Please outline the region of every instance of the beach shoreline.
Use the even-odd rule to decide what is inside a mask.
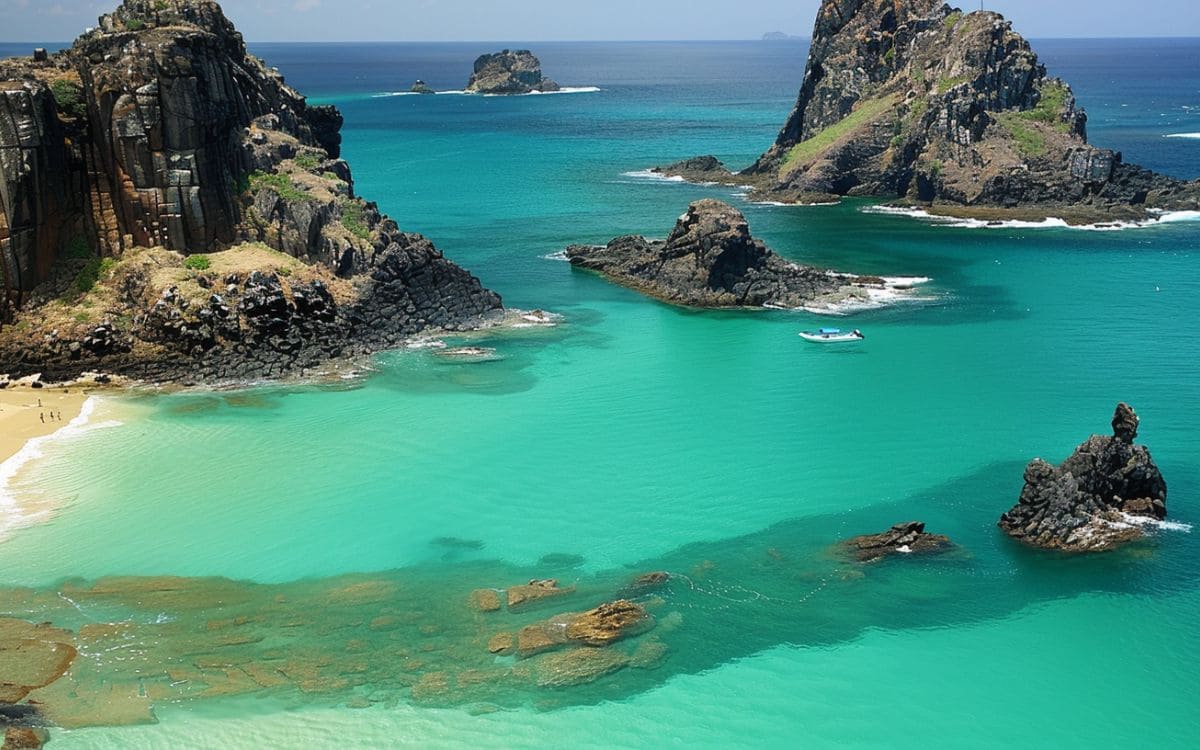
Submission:
[[[21,451],[30,440],[49,436],[66,427],[81,414],[90,395],[85,389],[76,387],[35,389],[30,387],[13,385],[0,391],[0,466]]]

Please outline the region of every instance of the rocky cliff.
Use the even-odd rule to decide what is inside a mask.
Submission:
[[[508,95],[558,91],[560,87],[556,82],[543,76],[539,59],[527,50],[504,50],[498,53],[481,55],[475,62],[473,74],[465,90],[476,93]]]
[[[672,304],[695,307],[771,307],[794,308],[831,307],[868,299],[869,289],[886,287],[885,279],[844,274],[792,263],[773,252],[753,236],[742,212],[717,200],[705,199],[692,203],[664,242],[633,235],[616,238],[605,246],[571,246],[564,251],[567,259],[576,267],[597,271],[616,282]]]
[[[771,198],[802,202],[834,195],[876,196],[927,204],[949,212],[1012,211],[1035,215],[1058,214],[1083,221],[1146,216],[1151,209],[1200,209],[1200,183],[1184,183],[1123,162],[1120,154],[1087,144],[1086,117],[1066,82],[1049,77],[1030,45],[998,14],[984,11],[964,13],[937,0],[824,0],[818,13],[806,70],[796,106],[773,145],[756,163],[735,177],[711,164],[703,178],[751,182]]]
[[[146,329],[150,310],[169,289],[138,285],[102,318],[40,331],[41,314],[28,310],[30,300],[77,302],[135,248],[162,248],[186,255],[233,252],[251,242],[276,250],[348,282],[320,344],[325,350],[370,349],[427,327],[470,328],[500,307],[500,300],[421,237],[405,233],[355,193],[350,168],[340,157],[342,115],[332,107],[312,107],[275,71],[247,52],[242,37],[212,0],[128,0],[61,54],[0,62],[0,248],[4,320],[11,321],[24,306],[25,333],[10,325],[0,338],[0,370],[104,368],[107,354],[84,345],[100,324],[136,356],[139,341],[151,340],[189,358],[197,351],[192,339],[162,340],[166,333]],[[245,337],[214,336],[207,352],[228,360],[261,354]],[[308,335],[273,324],[284,340]],[[256,327],[240,314],[235,316],[239,332]],[[285,288],[287,302],[301,315],[306,311]]]

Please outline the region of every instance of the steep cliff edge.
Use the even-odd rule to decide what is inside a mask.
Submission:
[[[342,115],[333,107],[312,107],[275,72],[247,52],[242,37],[212,0],[126,0],[69,49],[47,58],[0,61],[0,286],[3,290],[0,320],[21,319],[0,333],[0,370],[18,373],[43,369],[66,375],[73,370],[124,367],[154,371],[139,353],[141,342],[152,341],[185,360],[221,360],[225,365],[198,368],[214,378],[243,371],[233,361],[263,359],[288,371],[292,357],[280,357],[276,339],[310,339],[319,351],[352,352],[386,346],[425,328],[466,329],[500,309],[500,299],[420,237],[406,233],[355,194],[350,168],[340,157]],[[123,257],[139,248],[160,248],[191,256],[261,246],[277,250],[347,282],[321,336],[275,323],[273,337],[249,336],[254,326],[239,313],[232,328],[200,350],[190,338],[175,340],[147,327],[151,309],[169,289],[142,284],[136,292],[116,296],[99,321],[77,312],[79,320],[41,314],[46,305],[76,305],[98,283],[103,286]],[[82,344],[94,337],[99,325],[127,344],[124,363]],[[55,329],[42,330],[45,319],[58,319]],[[283,353],[305,347],[292,340]]]
[[[836,195],[878,196],[925,204],[945,213],[1056,215],[1079,221],[1146,217],[1151,210],[1200,209],[1200,183],[1175,180],[1124,162],[1120,154],[1087,144],[1086,117],[1066,82],[1049,77],[1030,45],[998,14],[984,11],[964,13],[937,0],[824,0],[818,13],[807,68],[796,105],[773,146],[753,165],[736,176],[712,166],[703,178],[753,183],[761,196],[800,202]],[[666,173],[698,178],[676,169],[663,168]]]

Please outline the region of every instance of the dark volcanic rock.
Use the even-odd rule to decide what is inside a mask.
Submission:
[[[844,542],[845,547],[860,561],[865,562],[873,561],[893,554],[929,554],[947,551],[953,546],[948,537],[925,532],[925,524],[921,522],[907,522],[895,525],[887,531],[879,534],[855,537]]]
[[[414,83],[410,90],[413,93],[428,95],[437,93],[436,91],[422,80],[418,79]]]
[[[965,13],[937,0],[824,0],[818,12],[807,67],[795,108],[772,146],[753,166],[729,180],[755,183],[760,194],[778,200],[809,201],[809,196],[867,195],[927,204],[948,213],[1000,218],[1058,215],[1072,222],[1151,217],[1150,209],[1200,209],[1200,182],[1183,182],[1124,163],[1120,154],[1088,145],[1085,114],[1067,83],[1050,77],[1029,44],[997,13],[986,11]],[[716,172],[697,175],[677,172],[691,179],[710,180]]]
[[[565,253],[572,265],[597,271],[617,282],[670,303],[698,307],[752,307],[775,306],[795,309],[838,294],[855,280],[851,277],[790,263],[772,252],[762,242],[752,237],[745,217],[738,210],[720,201],[705,199],[692,203],[665,241],[652,241],[640,236],[617,237],[604,247],[572,246]]]
[[[486,94],[524,94],[534,92],[551,92],[560,90],[559,84],[543,76],[540,61],[528,50],[509,51],[504,49],[502,52],[482,55],[475,61],[473,74],[465,90],[470,92]]]
[[[733,173],[719,160],[714,156],[708,155],[688,159],[665,166],[652,168],[652,172],[669,177],[680,177],[693,182],[726,182],[733,178]]]
[[[1008,535],[1033,546],[1075,552],[1104,551],[1144,535],[1136,517],[1163,520],[1166,516],[1166,483],[1146,448],[1134,445],[1139,419],[1130,407],[1120,403],[1113,420],[1114,436],[1092,436],[1057,468],[1037,458],[1025,469],[1025,484],[1017,505],[1001,517],[999,525]]]
[[[186,254],[215,253],[257,242],[353,282],[355,293],[337,300],[323,287],[272,280],[275,263],[244,284],[237,280],[204,305],[189,304],[168,288],[153,289],[152,274],[127,275],[117,308],[105,308],[114,320],[75,331],[66,323],[23,338],[0,330],[0,372],[43,372],[65,378],[98,368],[142,378],[191,382],[270,377],[302,372],[332,357],[370,353],[426,329],[459,331],[478,327],[501,308],[501,300],[419,235],[404,233],[373,204],[356,197],[350,166],[340,159],[342,115],[332,106],[311,106],[273,70],[247,52],[243,39],[213,0],[128,0],[68,49],[40,60],[0,60],[0,324],[25,311],[26,323],[44,318],[32,307],[68,293],[77,274],[101,276],[106,265],[143,248],[160,247]]]

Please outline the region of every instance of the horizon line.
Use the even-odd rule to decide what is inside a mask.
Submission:
[[[279,44],[431,44],[574,44],[668,43],[761,42],[767,43],[796,42],[812,43],[810,37],[793,36],[783,39],[767,39],[762,37],[711,39],[690,38],[630,39],[544,39],[540,40],[490,39],[426,39],[422,40],[406,39],[356,39],[334,40],[282,39],[251,39],[242,35],[248,44],[262,43]],[[1200,35],[1141,35],[1137,36],[1028,36],[1029,41],[1090,41],[1113,40],[1200,40]],[[0,44],[31,44],[64,45],[73,44],[75,40],[17,39],[13,40],[0,40]]]

